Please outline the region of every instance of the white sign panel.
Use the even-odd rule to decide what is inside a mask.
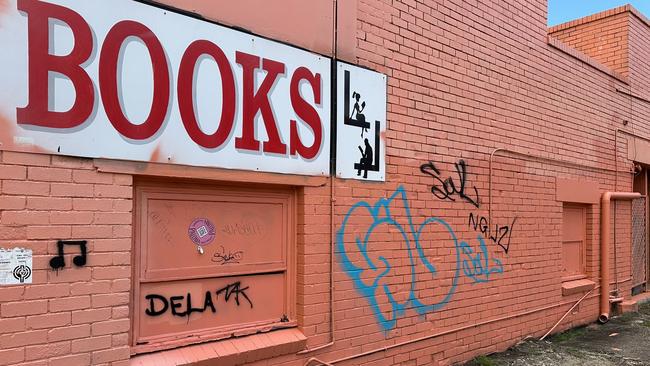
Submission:
[[[337,177],[376,181],[385,181],[385,148],[387,79],[385,75],[366,69],[343,63],[337,62],[337,120],[336,165]]]
[[[32,284],[32,250],[19,248],[9,249],[0,248],[0,285],[7,285],[28,284]]]
[[[132,160],[310,175],[329,175],[330,107],[330,60],[322,56],[132,0],[52,0],[48,1],[8,0],[0,8],[0,137],[1,149]]]

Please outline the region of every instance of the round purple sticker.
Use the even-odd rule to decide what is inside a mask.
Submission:
[[[215,227],[213,223],[209,220],[205,218],[198,218],[193,220],[189,227],[188,233],[191,240],[196,244],[200,246],[206,245],[210,243],[214,240],[215,236]]]

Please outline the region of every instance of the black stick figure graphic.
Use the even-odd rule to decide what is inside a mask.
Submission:
[[[361,94],[351,89],[350,71],[345,70],[344,75],[344,98],[343,107],[344,125],[361,128],[361,138],[364,139],[364,133],[370,131],[371,123],[366,121],[366,117],[363,113],[367,105],[365,101],[361,102]],[[368,171],[375,172],[380,172],[380,155],[381,147],[380,143],[381,125],[379,120],[374,120],[374,145],[370,144],[367,138],[365,140],[365,150],[362,146],[358,146],[361,153],[361,159],[353,165],[359,176],[361,175],[361,171],[364,171],[364,179],[367,179],[367,175]],[[355,100],[354,106],[350,101]]]
[[[356,99],[355,100],[355,103],[353,107],[353,110],[350,116],[350,119],[356,119],[356,121],[360,123],[365,125],[365,115],[361,113],[365,108],[366,104],[364,100],[359,106],[359,103],[361,95],[357,92],[353,92],[352,98]],[[367,128],[363,127],[361,133],[361,137],[363,137],[364,132],[367,132]],[[353,118],[355,114],[356,112],[356,118]]]
[[[357,167],[358,172],[356,176],[360,176],[362,169],[364,172],[363,178],[367,178],[368,170],[372,168],[373,158],[373,150],[367,138],[364,139],[365,146],[365,150],[360,146],[358,146],[362,156]]]

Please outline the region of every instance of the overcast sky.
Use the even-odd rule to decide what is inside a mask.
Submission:
[[[548,18],[548,25],[552,26],[589,15],[630,3],[638,10],[646,16],[650,18],[650,0],[548,0],[549,11]]]

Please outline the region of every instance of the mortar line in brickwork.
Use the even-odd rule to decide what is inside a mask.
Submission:
[[[395,348],[414,343],[431,339],[477,327],[488,325],[496,322],[508,320],[552,309],[558,307],[575,303],[575,300],[571,300],[538,308],[533,310],[524,311],[519,313],[488,320],[481,322],[452,329],[417,338],[389,345],[349,356],[330,361],[323,361],[315,357],[310,358],[305,362],[304,366],[308,366],[316,361],[321,365],[330,366],[342,362],[370,355],[378,352],[385,351]],[[588,297],[589,300],[597,297],[598,295],[594,294]]]

